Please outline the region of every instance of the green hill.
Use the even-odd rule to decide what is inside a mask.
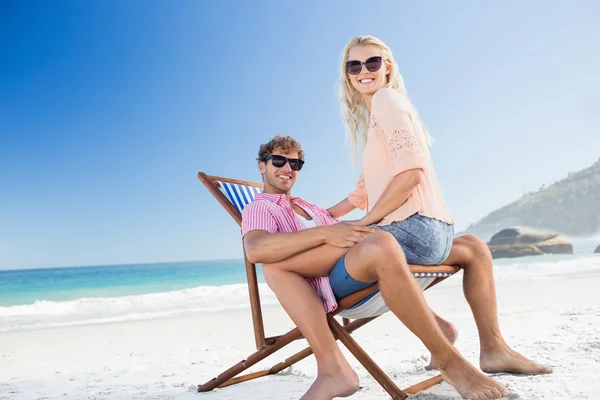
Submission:
[[[481,220],[469,226],[463,233],[470,233],[482,237],[487,241],[491,236],[502,229],[519,226],[548,230],[575,237],[596,234],[600,231],[600,159],[590,167],[575,173],[570,173],[568,177],[547,187],[543,187],[535,193],[528,193],[518,200],[490,213]]]

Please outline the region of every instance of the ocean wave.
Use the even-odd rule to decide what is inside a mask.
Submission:
[[[220,286],[202,286],[174,291],[115,297],[104,297],[84,298],[68,301],[58,301],[38,300],[34,304],[0,307],[0,332],[19,330],[126,321],[157,318],[206,312],[215,312],[227,310],[249,308],[248,288],[246,284],[232,284]],[[600,255],[576,256],[562,256],[547,255],[541,256],[494,260],[494,273],[496,282],[526,279],[550,279],[558,277],[568,279],[569,275],[592,274],[600,274]],[[266,306],[278,303],[275,296],[265,283],[260,283],[259,288],[262,304]],[[448,279],[443,286],[458,286],[462,284],[462,279]]]
[[[528,277],[537,279],[554,278],[561,276],[576,275],[594,273],[600,273],[600,256],[595,254],[582,256],[562,255],[548,255],[534,256],[511,259],[502,259],[494,260],[494,275],[496,280],[512,280],[521,279]]]
[[[82,298],[70,301],[55,301],[39,300],[32,304],[6,307],[0,307],[0,332],[27,329],[31,329],[77,325],[157,318],[203,312],[214,312],[233,309],[240,309],[249,307],[248,288],[246,284],[234,284],[221,286],[203,286],[175,291],[115,297]],[[277,299],[265,283],[258,285],[262,304],[266,305],[277,304]]]

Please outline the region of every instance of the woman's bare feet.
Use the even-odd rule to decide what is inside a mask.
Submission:
[[[501,349],[499,350],[484,352],[482,351],[480,358],[480,366],[482,370],[487,373],[495,373],[504,372],[518,374],[524,374],[531,375],[552,373],[552,368],[548,366],[537,363],[528,359],[519,353],[513,350],[507,345],[503,345]]]
[[[302,396],[300,400],[330,400],[337,397],[347,397],[355,393],[359,388],[359,381],[358,376],[354,370],[348,365],[337,371],[333,371],[326,373],[319,373],[316,380],[313,383],[307,392]]]
[[[450,356],[446,361],[439,363],[442,377],[447,383],[454,387],[463,398],[474,400],[491,399],[499,399],[509,395],[509,392],[504,385],[489,377],[484,374],[459,355],[455,353]]]
[[[458,331],[455,326],[451,323],[440,318],[436,318],[437,323],[441,330],[444,335],[451,344],[454,344],[458,336]],[[424,368],[427,370],[439,370],[439,366],[435,357],[431,354],[431,359],[429,364]]]

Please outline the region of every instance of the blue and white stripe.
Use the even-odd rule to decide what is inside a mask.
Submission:
[[[383,300],[381,293],[378,291],[375,295],[365,302],[357,307],[344,310],[338,314],[339,316],[354,319],[376,316],[381,315],[389,311],[389,309]],[[433,273],[420,272],[412,274],[416,279],[417,284],[424,290],[435,281],[438,277],[448,277],[453,274],[447,273]]]
[[[255,195],[262,192],[261,188],[257,187],[218,181],[221,190],[229,200],[235,207],[241,213],[244,208],[249,204],[254,201]]]
[[[431,273],[421,272],[412,273],[414,274],[412,275],[416,278],[437,277],[448,277],[452,275],[451,273]]]

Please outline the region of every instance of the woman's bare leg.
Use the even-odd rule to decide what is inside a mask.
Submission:
[[[274,267],[284,270],[296,272],[306,277],[317,276],[328,276],[335,263],[349,250],[344,248],[340,248],[328,245],[323,245],[318,247],[304,252],[281,262],[270,264]],[[438,325],[447,339],[453,344],[455,341],[458,333],[453,324],[434,313]],[[438,369],[437,363],[433,355],[429,364],[425,369]]]
[[[345,258],[347,272],[355,279],[365,282],[378,281],[384,301],[390,309],[423,343],[436,358],[445,381],[452,385],[466,399],[497,399],[509,393],[504,386],[481,372],[462,357],[458,351],[447,341],[436,322],[433,314],[425,301],[421,289],[412,275],[401,248],[393,236],[385,232],[379,232],[371,235],[350,249]]]
[[[437,324],[440,328],[443,334],[449,342],[454,345],[458,336],[458,331],[454,325],[440,316],[432,310],[435,320]],[[427,370],[435,370],[440,369],[435,358],[433,355],[431,355],[430,362],[425,368]]]
[[[325,244],[306,251],[279,262],[270,264],[274,268],[291,272],[295,272],[304,277],[317,277],[328,276],[339,259],[348,252],[349,248],[341,248]]]
[[[487,245],[480,239],[471,235],[465,235],[455,239],[449,257],[444,263],[450,265],[460,265],[464,271],[463,280],[463,289],[465,297],[472,310],[479,334],[480,342],[480,365],[482,370],[489,373],[504,372],[523,374],[530,374],[551,373],[553,368],[533,362],[510,348],[503,338],[499,327],[492,257]]]

